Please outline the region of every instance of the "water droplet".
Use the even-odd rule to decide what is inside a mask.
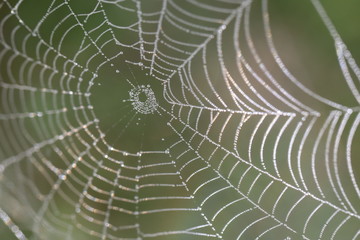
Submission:
[[[77,213],[80,213],[81,210],[79,206],[78,205],[75,209],[76,214]]]

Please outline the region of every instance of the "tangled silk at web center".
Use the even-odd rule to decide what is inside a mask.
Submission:
[[[155,95],[153,91],[148,84],[146,87],[145,85],[141,85],[139,86],[134,88],[129,91],[130,99],[131,102],[132,100],[132,105],[134,109],[138,112],[142,114],[150,114],[155,112],[158,106]],[[142,99],[141,96],[143,93],[145,96],[145,100]]]

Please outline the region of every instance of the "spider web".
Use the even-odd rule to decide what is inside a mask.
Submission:
[[[194,0],[168,0],[158,1],[136,0],[50,0],[39,3],[28,0],[5,0],[0,3],[0,84],[1,88],[0,129],[1,138],[0,157],[0,215],[3,235],[20,239],[266,239],[358,239],[360,234],[359,223],[359,153],[357,149],[360,95],[359,91],[360,69],[318,0],[297,4],[308,4],[325,32],[331,58],[336,64],[336,86],[331,94],[311,84],[320,80],[321,88],[328,83],[295,70],[288,54],[281,50],[287,48],[286,43],[276,44],[276,38],[280,33],[272,28],[271,2],[266,1]]]

